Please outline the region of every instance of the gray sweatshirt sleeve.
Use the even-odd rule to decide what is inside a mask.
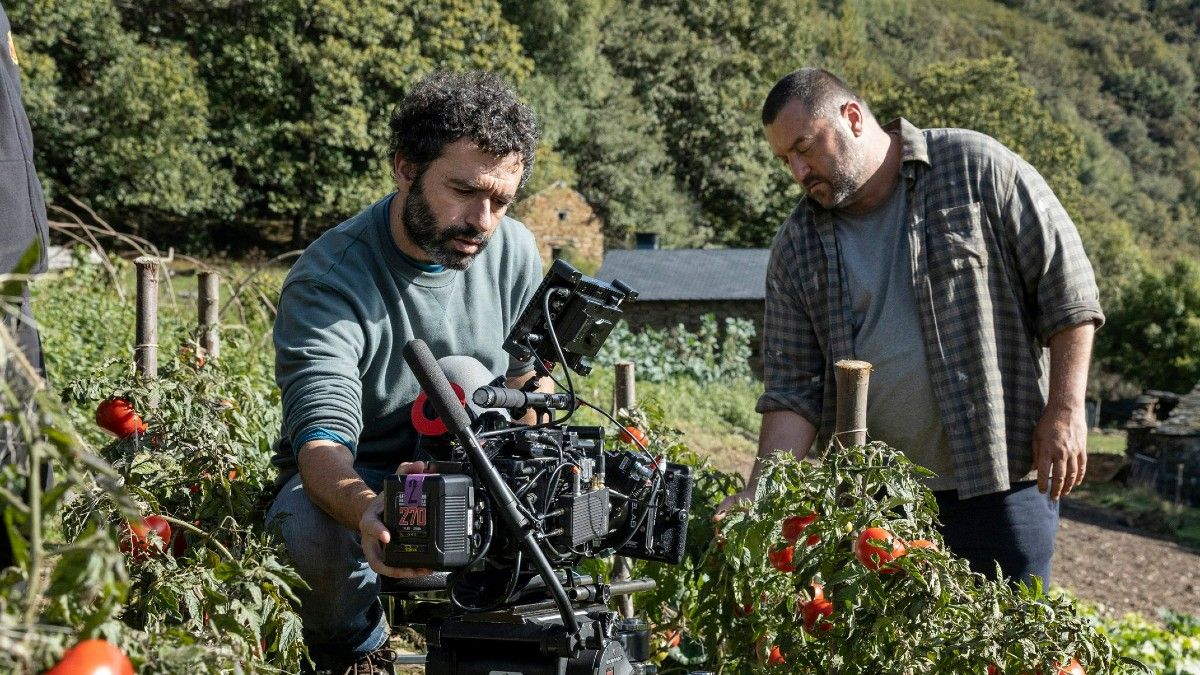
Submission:
[[[354,307],[345,296],[328,286],[311,280],[303,279],[286,285],[281,295],[274,333],[276,352],[276,379],[282,393],[284,434],[292,444],[294,453],[300,452],[295,441],[307,431],[318,428],[337,434],[351,442],[353,452],[362,428],[361,403],[362,386],[359,365],[364,349],[364,336]]]

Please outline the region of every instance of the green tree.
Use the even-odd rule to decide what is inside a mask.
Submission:
[[[605,222],[606,241],[615,246],[625,246],[633,232],[650,231],[660,234],[666,246],[695,246],[708,240],[708,231],[698,226],[696,206],[675,179],[674,164],[668,154],[660,122],[633,93],[633,82],[616,73],[602,51],[602,40],[612,37],[609,17],[629,10],[610,0],[594,0],[572,3],[538,0],[530,2],[505,2],[505,14],[523,27],[523,46],[537,65],[537,72],[523,88],[543,118],[545,130],[545,150],[551,170],[535,175],[533,182],[540,187],[562,178],[577,187]]]
[[[180,3],[162,1],[134,6],[127,11],[151,32],[166,35],[188,46],[201,65],[204,80],[217,105],[214,110],[215,143],[224,149],[243,206],[242,220],[285,219],[291,222],[293,245],[305,241],[309,222],[327,223],[348,216],[390,188],[386,118],[415,80],[434,69],[490,68],[518,82],[529,74],[531,64],[520,53],[518,30],[500,16],[498,3],[443,0],[412,5],[403,1],[295,0],[214,3],[195,0]]]
[[[778,77],[801,64],[817,43],[812,15],[820,13],[811,4],[773,0],[768,2],[702,0],[687,3],[671,2],[644,3],[610,17],[604,52],[618,73],[634,82],[633,93],[660,125],[676,180],[699,206],[698,224],[712,230],[714,242],[741,246],[766,245],[798,197],[785,172],[779,171],[763,139],[759,114],[763,97]]]
[[[920,127],[962,127],[985,133],[999,140],[1038,169],[1057,192],[1078,190],[1077,179],[1083,148],[1082,140],[1038,101],[1036,91],[1022,80],[1014,60],[1004,56],[994,56],[982,59],[960,59],[945,63],[936,63],[921,71],[908,87],[897,89],[877,103],[877,107],[891,114],[904,115]]]
[[[1185,393],[1200,382],[1200,264],[1187,260],[1178,260],[1166,271],[1152,271],[1126,293],[1115,308],[1109,311],[1109,323],[1101,333],[1106,339],[1097,346],[1097,360],[1107,368],[1138,384]]]
[[[117,4],[110,0],[41,0],[7,3],[18,41],[27,91],[26,103],[36,140],[36,162],[50,196],[78,195],[106,213],[119,213],[121,222],[146,223],[154,219],[230,213],[237,205],[229,171],[220,166],[210,138],[209,101],[195,61],[176,46],[145,44],[122,24]]]

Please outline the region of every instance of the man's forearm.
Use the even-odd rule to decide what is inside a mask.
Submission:
[[[325,440],[317,440],[306,443],[298,454],[298,464],[305,491],[313,502],[344,526],[354,531],[359,531],[359,522],[364,510],[376,494],[362,479],[353,468],[353,454],[346,446]]]
[[[1048,406],[1071,411],[1082,410],[1085,404],[1087,379],[1095,328],[1093,323],[1089,322],[1064,329],[1053,335],[1049,340],[1050,360],[1050,369]]]
[[[814,441],[817,431],[815,426],[802,416],[792,411],[783,410],[764,413],[760,430],[758,451],[747,487],[751,490],[756,486],[762,471],[764,460],[780,450],[792,452],[797,458],[803,458]]]

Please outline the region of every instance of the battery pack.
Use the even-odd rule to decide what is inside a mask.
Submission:
[[[391,540],[384,548],[384,563],[390,566],[442,570],[460,568],[468,564],[472,556],[474,489],[469,477],[459,474],[411,474],[400,476],[388,476],[384,483],[384,523],[389,528]]]

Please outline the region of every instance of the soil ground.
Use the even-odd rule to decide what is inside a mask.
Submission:
[[[1187,614],[1197,614],[1200,610],[1200,553],[1150,533],[1124,525],[1120,516],[1111,511],[1068,499],[1062,501],[1060,524],[1053,564],[1053,583],[1068,589],[1081,598],[1104,606],[1106,612],[1114,616],[1135,612],[1157,622],[1161,609],[1168,609]]]

